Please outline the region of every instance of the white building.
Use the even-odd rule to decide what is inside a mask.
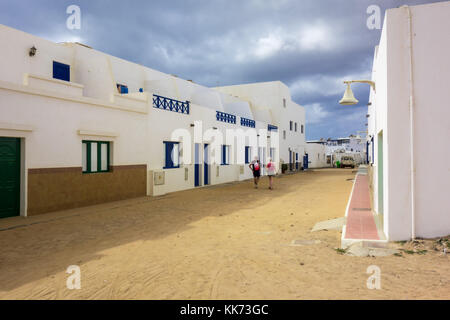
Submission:
[[[280,138],[279,142],[280,152],[279,156],[281,163],[285,163],[289,165],[290,170],[298,170],[302,167],[303,157],[305,153],[305,109],[291,100],[289,88],[281,82],[267,82],[265,83],[258,83],[220,87],[215,89],[220,91],[237,97],[248,102],[256,120],[265,123],[273,124],[277,127]]]
[[[304,145],[304,108],[291,101],[289,89],[279,81],[258,84],[212,89],[105,54],[78,43],[54,43],[8,27],[0,25],[0,41],[3,45],[0,56],[0,217],[20,215],[24,216],[146,195],[159,195],[185,189],[247,179],[252,176],[247,163],[258,155],[263,163],[271,156],[277,164],[280,158],[296,167],[294,152],[300,154]],[[245,132],[244,142],[235,137],[227,138],[227,129]],[[290,121],[296,125],[291,131]],[[240,91],[232,95],[226,92]]]
[[[336,162],[341,160],[342,156],[351,156],[355,161],[356,165],[366,163],[366,154],[367,144],[365,139],[359,135],[351,135],[345,138],[312,140],[307,141],[306,153],[308,154],[309,164],[308,168],[318,168],[331,167],[335,166]]]
[[[308,165],[307,168],[319,168],[332,167],[332,161],[328,162],[327,153],[327,147],[326,145],[322,143],[311,142],[307,142],[305,153],[306,151],[308,161]]]
[[[417,237],[431,238],[450,234],[450,150],[449,146],[450,130],[450,92],[449,87],[450,65],[450,43],[449,39],[450,21],[450,2],[440,2],[431,4],[391,9],[386,11],[384,24],[379,45],[375,51],[372,79],[375,83],[375,90],[371,89],[369,112],[369,159],[371,163],[371,178],[375,211],[382,219],[384,232],[389,240],[405,240]]]

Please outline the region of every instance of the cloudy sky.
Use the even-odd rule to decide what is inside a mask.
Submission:
[[[343,79],[370,78],[374,46],[378,44],[381,30],[369,30],[367,26],[367,8],[372,5],[380,6],[382,20],[385,10],[406,4],[410,5],[437,2],[422,0],[210,0],[135,0],[131,1],[81,0],[0,0],[0,23],[56,42],[78,41],[104,52],[208,86],[214,86],[280,80],[290,87],[293,100],[306,108],[307,125],[306,130],[307,139],[314,139],[345,136],[365,129],[369,88],[365,85],[355,85],[353,89],[360,105],[351,107],[343,107],[338,104],[345,88],[342,83]],[[67,7],[74,4],[81,8],[81,30],[70,30],[66,28]]]

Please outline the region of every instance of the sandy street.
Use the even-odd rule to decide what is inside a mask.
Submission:
[[[277,177],[273,191],[267,189],[268,179],[263,177],[259,190],[255,190],[250,181],[186,191],[155,198],[141,198],[28,218],[3,219],[0,223],[0,299],[289,299],[450,299],[450,257],[429,249],[425,254],[403,254],[399,256],[361,258],[344,255],[334,250],[340,246],[340,231],[309,232],[316,222],[344,216],[354,174],[350,169],[324,169]],[[81,267],[81,290],[70,290],[66,288],[67,268],[70,264]],[[366,271],[371,264],[381,268],[381,290],[369,290],[365,284],[369,276]],[[290,246],[292,240],[320,240],[299,246]]]

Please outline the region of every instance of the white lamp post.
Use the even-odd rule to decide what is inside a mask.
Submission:
[[[347,85],[343,98],[338,102],[342,105],[354,105],[358,103],[359,101],[355,98],[353,93],[351,89],[351,83],[365,83],[370,84],[374,91],[375,91],[375,82],[368,80],[353,80],[349,81],[345,81],[343,82]]]

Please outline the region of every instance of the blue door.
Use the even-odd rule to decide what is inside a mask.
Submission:
[[[366,141],[366,164],[370,163],[369,162],[369,143],[370,142]]]
[[[194,165],[195,187],[201,186],[200,185],[200,146],[197,142],[195,145],[195,161]]]
[[[208,144],[204,144],[204,185],[209,185],[209,146]]]
[[[303,158],[303,161],[304,165],[303,164],[304,169],[308,169],[308,163],[309,159],[308,158],[308,154],[305,154]]]
[[[292,167],[292,154],[290,150],[289,151],[289,169],[291,172],[293,168]]]
[[[299,168],[298,155],[298,153],[296,153],[296,154],[296,170],[300,169]]]

